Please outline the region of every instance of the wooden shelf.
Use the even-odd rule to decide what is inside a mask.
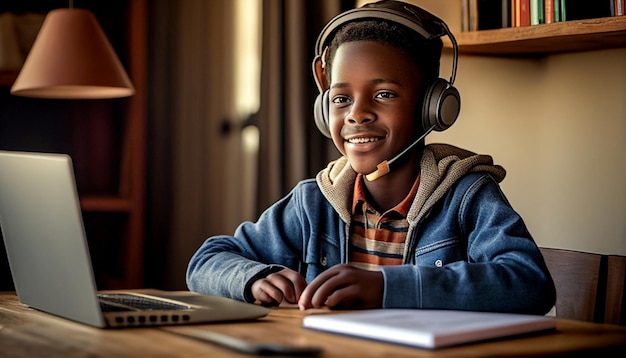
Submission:
[[[522,27],[467,32],[463,32],[455,35],[459,49],[459,53],[468,54],[503,56],[513,56],[544,55],[556,53],[584,51],[614,48],[626,47],[626,16],[611,17],[570,21]],[[449,40],[446,36],[443,43],[446,48],[452,48]]]

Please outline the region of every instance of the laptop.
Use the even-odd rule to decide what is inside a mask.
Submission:
[[[16,292],[20,301],[30,307],[50,314],[97,327],[134,327],[250,320],[265,316],[270,312],[267,308],[222,297],[203,295],[185,291],[165,291],[152,289],[97,291],[88,245],[84,229],[71,158],[67,155],[57,154],[0,151],[0,224]]]

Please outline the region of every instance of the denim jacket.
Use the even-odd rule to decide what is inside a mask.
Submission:
[[[555,302],[555,287],[540,252],[521,218],[507,201],[498,184],[505,176],[504,168],[493,164],[490,156],[476,154],[449,145],[430,144],[422,152],[420,186],[407,217],[409,224],[403,265],[381,267],[384,279],[383,307],[473,310],[541,314],[548,312]],[[190,260],[187,272],[187,283],[190,290],[249,302],[253,301],[249,289],[253,281],[285,266],[300,272],[309,283],[321,272],[334,265],[347,262],[352,193],[356,175],[345,158],[332,162],[313,179],[302,181],[287,195],[264,212],[255,223],[247,222],[240,225],[233,236],[217,236],[207,239]]]

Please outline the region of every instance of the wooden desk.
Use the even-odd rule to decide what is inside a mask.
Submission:
[[[558,319],[556,332],[477,343],[431,351],[308,330],[300,327],[304,313],[292,308],[278,308],[272,310],[269,316],[253,322],[198,325],[193,327],[223,333],[251,341],[320,346],[323,350],[322,357],[379,357],[496,356],[526,356],[551,355],[585,351],[603,351],[611,356],[626,356],[626,327],[598,324]],[[46,314],[26,307],[19,302],[13,293],[0,293],[0,357],[86,357],[126,357],[131,356],[154,357],[190,356],[197,357],[251,357],[210,344],[176,335],[158,328],[97,329]]]

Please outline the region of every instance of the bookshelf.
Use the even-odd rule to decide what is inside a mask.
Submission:
[[[100,4],[80,4],[94,13],[115,49],[135,86],[136,94],[128,98],[97,100],[54,100],[18,97],[10,95],[10,88],[17,77],[18,71],[0,71],[0,149],[67,153],[72,156],[82,211],[96,278],[99,289],[137,288],[143,287],[145,207],[146,94],[147,32],[147,0],[115,0]],[[67,6],[66,2],[28,0],[16,5],[0,5],[0,11],[48,13],[52,9]],[[7,289],[6,276],[0,278],[0,287]]]
[[[459,53],[468,54],[500,56],[534,56],[568,52],[585,51],[624,47],[626,46],[626,16],[616,16],[601,18],[569,21],[521,27],[465,32],[455,34],[459,49]],[[444,38],[444,44],[447,49],[451,47],[450,39]]]

